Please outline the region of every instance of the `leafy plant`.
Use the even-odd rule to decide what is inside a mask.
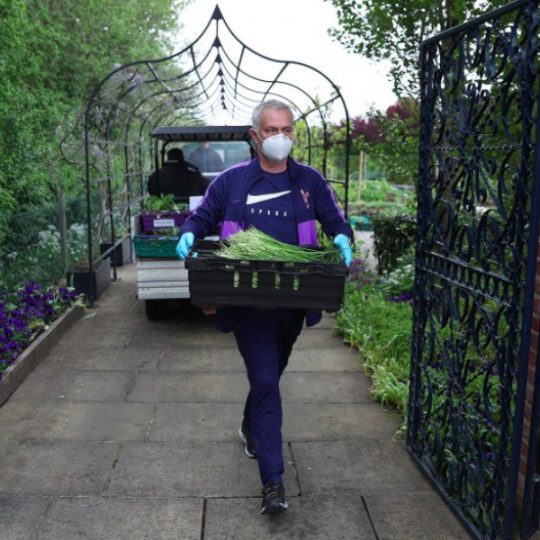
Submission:
[[[183,204],[179,204],[175,203],[174,198],[172,194],[165,195],[157,196],[152,195],[148,196],[144,203],[144,207],[146,211],[156,212],[160,212],[169,211],[179,212],[187,210],[187,205]]]
[[[286,262],[332,262],[337,263],[340,259],[339,251],[333,247],[327,247],[320,249],[313,249],[301,246],[288,244],[278,240],[251,226],[249,229],[237,233],[228,238],[227,244],[223,244],[219,251],[215,255],[231,259],[250,260],[281,261]]]
[[[378,290],[376,283],[359,288],[352,280],[346,287],[344,307],[337,314],[336,327],[346,342],[360,351],[364,368],[370,375],[372,379],[371,393],[375,399],[387,405],[394,406],[405,415],[408,396],[408,383],[411,348],[412,316],[412,306],[407,302],[388,302],[384,294]]]
[[[77,296],[73,289],[63,288],[45,288],[34,282],[30,282],[13,293],[4,292],[0,294],[0,381],[3,373],[17,358],[39,332],[56,319],[70,306],[76,302]]]

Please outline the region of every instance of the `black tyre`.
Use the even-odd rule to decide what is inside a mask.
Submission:
[[[145,300],[145,309],[148,320],[158,320],[163,319],[168,317],[169,313],[169,309],[168,300]]]

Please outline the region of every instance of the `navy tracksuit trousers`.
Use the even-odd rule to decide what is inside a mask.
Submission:
[[[280,309],[267,311],[245,308],[238,311],[234,333],[240,352],[244,360],[250,387],[243,416],[249,424],[255,446],[262,484],[281,482],[284,469],[281,432],[282,420],[282,412],[279,380],[287,364],[293,346],[303,326],[305,311],[299,310]]]

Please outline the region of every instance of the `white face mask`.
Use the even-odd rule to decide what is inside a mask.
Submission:
[[[292,140],[288,137],[280,133],[267,138],[262,141],[262,151],[267,158],[271,161],[280,162],[288,156],[292,148]]]

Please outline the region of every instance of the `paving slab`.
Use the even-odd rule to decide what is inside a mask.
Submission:
[[[156,348],[160,349],[167,348],[173,348],[179,350],[186,346],[197,346],[204,347],[211,346],[225,348],[236,348],[236,343],[233,335],[229,333],[223,333],[213,329],[201,329],[193,328],[189,329],[173,328],[174,329],[158,330],[150,329],[144,332],[134,333],[127,344],[129,347]]]
[[[79,537],[94,540],[228,539],[392,539],[428,540],[466,538],[463,529],[410,459],[403,440],[395,435],[402,422],[400,416],[372,402],[369,396],[370,381],[362,371],[361,357],[331,333],[335,317],[327,314],[318,326],[304,329],[296,345],[281,384],[284,406],[283,435],[289,512],[275,520],[260,515],[260,483],[257,462],[246,457],[237,432],[249,383],[232,334],[222,334],[213,327],[214,321],[185,304],[174,303],[169,320],[147,321],[143,302],[135,299],[135,264],[118,269],[119,281],[113,282],[96,306],[77,322],[0,410],[2,465],[0,469],[0,538],[8,540],[71,540]]]
[[[153,405],[149,403],[128,403],[53,401],[43,401],[38,408],[34,400],[13,400],[0,409],[0,432],[5,439],[26,440],[104,441],[129,441],[138,440],[143,441],[152,418]]]
[[[432,493],[433,489],[413,463],[406,452],[403,440],[399,439],[374,440],[361,437],[353,440],[298,442],[292,442],[291,444],[302,493],[306,495],[331,494],[339,494],[349,491],[363,496],[396,493],[402,493],[404,496],[409,493]]]
[[[170,371],[228,371],[245,372],[244,362],[236,346],[228,348],[213,346],[206,346],[204,347],[188,345],[179,349],[163,349],[163,353],[159,365],[159,370]],[[145,349],[137,349],[142,352]]]
[[[304,325],[303,331],[309,331],[317,329],[325,329],[332,330],[335,326],[335,315],[323,312],[321,321],[314,326],[308,327]]]
[[[321,403],[307,404],[285,403],[283,408],[284,414],[283,428],[282,432],[284,441],[334,440],[364,437],[372,439],[390,439],[397,431],[401,424],[400,417],[392,411],[382,412],[377,404],[329,404]],[[194,442],[213,441],[236,441],[244,406],[243,401],[236,403],[158,403],[147,439],[151,441],[190,441]]]
[[[238,431],[243,415],[244,402],[232,403],[157,403],[154,418],[148,436],[149,441],[170,441],[193,442],[216,441],[230,442],[239,440]]]
[[[2,463],[0,467],[0,495],[99,495],[104,488],[118,450],[117,444],[55,442],[34,441],[22,442],[1,440],[0,445],[0,455],[2,455]]]
[[[372,403],[351,404],[315,403],[302,404],[286,402],[283,407],[283,440],[291,441],[344,440],[362,438],[380,440],[387,440],[392,438],[401,425],[401,420],[398,414],[392,411],[383,411],[379,405]]]
[[[156,402],[176,401],[181,402],[226,402],[233,403],[245,401],[249,388],[246,375],[242,373],[210,373],[188,372],[184,373],[174,372],[142,372],[138,373],[135,384],[128,396],[128,401]]]
[[[298,347],[294,348],[289,360],[287,368],[287,373],[294,371],[326,371],[331,372],[348,371],[362,371],[361,360],[357,351],[347,347],[337,351],[335,347],[329,347],[325,346],[309,348]]]
[[[289,498],[289,508],[286,513],[273,517],[257,515],[260,508],[260,499],[208,499],[204,533],[204,540],[281,540],[298,539],[321,540],[377,540],[360,497],[302,497]]]
[[[62,399],[80,401],[123,401],[135,375],[130,372],[114,372],[62,369],[41,365],[27,378],[22,386],[12,395],[11,399],[32,399],[36,400],[51,399]]]
[[[0,496],[0,537],[4,540],[19,540],[32,538],[40,521],[46,512],[51,500],[49,497],[30,497]]]
[[[86,337],[90,335],[100,338],[107,336],[128,336],[132,332],[134,328],[141,328],[140,316],[134,314],[118,316],[118,313],[105,313],[100,310],[88,308],[77,326],[73,328],[73,332],[69,333],[72,339],[79,337]]]
[[[434,493],[395,493],[389,492],[382,495],[365,496],[365,501],[379,539],[379,540],[469,540],[470,536],[465,531],[445,503]]]
[[[283,402],[296,403],[372,403],[369,394],[369,383],[366,378],[352,376],[348,373],[332,372],[285,372],[281,378],[280,389]]]
[[[88,347],[75,347],[71,345],[61,344],[52,351],[52,352],[43,363],[53,367],[82,370],[107,371],[129,371],[156,370],[163,354],[161,350],[128,348],[120,346],[114,346],[103,348],[94,346]]]
[[[65,346],[91,348],[99,348],[123,346],[127,346],[133,334],[133,330],[127,329],[122,331],[111,329],[97,332],[89,328],[80,327],[79,325],[75,325],[73,332],[69,332],[62,341]]]
[[[187,444],[146,442],[124,444],[110,481],[106,495],[110,496],[161,497],[245,497],[260,496],[261,489],[257,465],[256,461],[247,457],[244,453],[243,447],[239,442],[231,443],[212,442]],[[287,492],[293,495],[298,493],[294,467],[288,447],[284,445],[285,465],[284,480]]]
[[[51,508],[39,529],[39,540],[73,540],[79,538],[97,540],[200,540],[200,528],[202,519],[203,505],[202,499],[194,499],[104,498],[81,497],[73,498],[61,498],[55,500]]]
[[[304,329],[297,340],[294,347],[307,348],[334,347],[338,350],[342,347],[348,347],[343,341],[341,337],[332,333],[332,331],[327,328],[319,328],[318,325],[308,329]]]

